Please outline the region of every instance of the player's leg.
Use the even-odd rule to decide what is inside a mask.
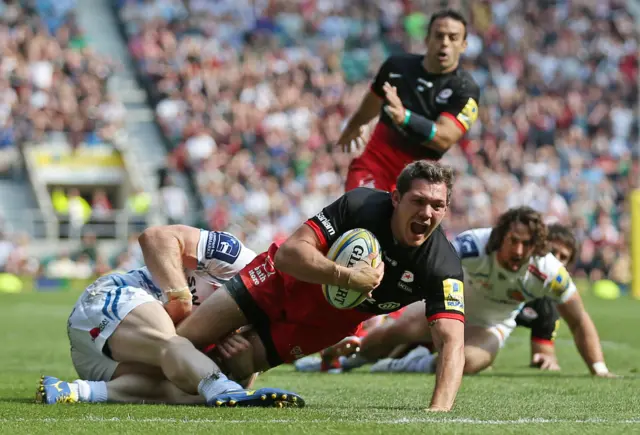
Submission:
[[[495,359],[506,338],[507,334],[497,327],[488,328],[479,326],[468,325],[465,329],[465,344],[464,348],[465,360],[464,374],[476,374],[490,366]]]
[[[465,361],[464,374],[475,374],[489,367],[495,358],[504,341],[502,332],[496,327],[490,328],[467,325],[465,329]],[[438,355],[433,353],[426,347],[418,346],[400,359],[386,358],[379,361],[371,367],[371,372],[382,372],[405,373],[409,372],[428,373],[434,373],[439,362]]]
[[[345,182],[345,191],[349,191],[359,187],[365,187],[374,188],[391,192],[395,186],[395,176],[390,176],[388,168],[381,168],[377,165],[356,156],[350,164]]]
[[[349,191],[359,187],[366,187],[377,188],[374,173],[370,168],[359,166],[356,158],[351,164],[349,168],[345,182],[345,191]]]
[[[74,349],[72,358],[79,373],[88,374],[86,378],[104,378],[99,373],[113,373],[110,381],[95,381],[77,380],[69,384],[70,388],[77,392],[78,401],[88,403],[106,401],[110,403],[158,403],[180,405],[188,405],[205,404],[203,396],[188,394],[167,380],[160,368],[140,363],[119,363],[102,354],[96,357],[87,357],[86,353],[78,352]],[[245,355],[238,354],[228,360],[222,357],[215,358],[220,360],[219,365],[226,374],[228,365],[242,367],[248,366],[237,362]],[[238,372],[242,380],[238,381],[244,388],[248,388],[256,377],[254,373]],[[57,378],[47,379],[49,383],[58,382]],[[244,353],[252,352],[252,348],[247,348]],[[250,337],[248,343],[254,340]],[[253,359],[252,354],[247,357]]]
[[[187,394],[174,384],[166,379],[159,379],[155,377],[142,374],[126,374],[106,383],[108,402],[113,403],[136,403],[159,404],[188,405],[196,405],[205,403],[205,399],[200,395]],[[92,402],[91,387],[87,390],[83,391],[84,381],[76,381],[80,386],[80,402]],[[89,388],[89,382],[85,385]]]
[[[201,380],[216,372],[217,367],[213,361],[197,349],[186,339],[177,335],[173,322],[166,312],[163,306],[157,303],[146,303],[138,306],[124,317],[107,342],[112,358],[117,361],[124,363],[140,363],[159,366],[166,378],[188,394],[198,394],[198,385],[191,382],[192,373],[202,373]]]
[[[189,316],[177,327],[177,332],[189,345],[204,348],[211,343],[217,343],[238,329],[250,325],[256,329],[257,337],[251,336],[253,359],[251,368],[240,370],[244,373],[236,373],[236,378],[243,380],[243,376],[279,365],[281,361],[270,359],[273,352],[272,347],[264,341],[268,338],[268,317],[256,303],[239,276],[235,276],[224,286],[210,296]],[[184,382],[193,388],[194,384],[202,394],[211,396],[210,391],[215,391],[218,382],[214,380],[203,382],[213,376],[204,366],[191,366],[196,370],[189,370],[184,359],[184,352],[188,346],[184,343],[177,343],[170,348],[165,357],[177,371],[182,373]],[[239,405],[254,406],[267,406],[273,404],[279,406],[295,405],[303,407],[304,401],[294,393],[272,388],[263,388],[244,398],[223,398]],[[223,376],[217,365],[210,360],[215,367],[213,377]],[[251,313],[251,322],[244,314]],[[233,368],[239,361],[229,366],[233,373]],[[263,257],[253,261],[264,261]]]
[[[378,359],[387,357],[398,346],[410,343],[428,342],[431,341],[431,337],[429,325],[425,315],[425,306],[424,302],[417,302],[406,307],[402,314],[393,321],[386,321],[376,327],[371,329],[363,339],[361,345],[360,355],[366,359],[374,361]]]
[[[75,365],[81,377],[94,381],[107,381],[111,379],[119,363],[140,363],[159,367],[166,378],[188,394],[200,394],[210,403],[220,406],[224,404],[247,406],[269,406],[275,404],[275,400],[257,401],[243,392],[241,386],[227,378],[218,368],[214,362],[199,351],[186,339],[177,335],[173,323],[161,304],[144,290],[130,287],[117,287],[108,284],[104,289],[93,288],[81,297],[81,309],[75,310],[70,319],[71,339],[79,334],[85,342],[71,343],[75,354],[81,353],[89,359],[100,359],[99,363],[87,367]],[[66,392],[73,389],[65,383],[65,393],[58,394],[59,379],[43,379],[39,394],[43,402],[56,403],[60,401],[72,401],[77,392]],[[108,401],[108,392],[103,382],[94,382],[91,386],[97,401]],[[201,376],[197,382],[193,383],[194,373]],[[109,358],[103,358],[105,351],[109,353]],[[92,341],[87,345],[86,341],[90,336]],[[79,317],[81,321],[73,320]]]

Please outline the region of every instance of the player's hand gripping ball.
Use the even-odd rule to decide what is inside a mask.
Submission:
[[[339,265],[349,268],[353,267],[361,261],[371,261],[370,267],[375,268],[381,264],[381,250],[379,242],[373,234],[367,230],[358,228],[346,232],[337,240],[333,244],[327,254],[327,258],[335,262]],[[341,287],[336,285],[326,284],[322,286],[323,293],[327,301],[333,306],[340,309],[350,309],[362,303],[368,297],[368,293]]]

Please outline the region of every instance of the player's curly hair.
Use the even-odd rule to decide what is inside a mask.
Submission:
[[[396,181],[396,188],[402,196],[410,190],[413,180],[422,179],[434,184],[441,183],[445,183],[447,190],[447,204],[449,204],[451,196],[454,178],[454,170],[449,166],[443,165],[437,162],[423,160],[419,160],[407,165],[402,171]]]
[[[511,208],[500,216],[497,223],[493,228],[486,247],[487,255],[498,250],[502,244],[505,237],[514,223],[521,223],[525,225],[530,229],[534,246],[535,247],[533,255],[542,256],[548,252],[547,240],[548,236],[548,230],[541,214],[530,207],[526,206]]]
[[[575,236],[569,227],[556,223],[554,224],[548,225],[548,234],[547,239],[549,242],[556,241],[565,245],[571,249],[571,254],[568,263],[567,268],[571,268],[576,261],[579,250],[579,245]]]

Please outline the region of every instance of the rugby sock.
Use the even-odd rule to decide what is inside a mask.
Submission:
[[[342,369],[346,371],[361,367],[369,362],[367,359],[358,354],[349,357],[343,356],[340,357],[340,365]]]
[[[237,383],[228,379],[227,376],[220,372],[218,372],[201,380],[198,386],[198,391],[207,401],[211,401],[216,396],[225,392],[235,390],[242,390],[243,388]]]
[[[106,402],[108,395],[106,382],[102,381],[91,381],[77,380],[70,384],[70,388],[77,389],[78,397],[80,402],[84,402],[97,403]]]
[[[400,371],[406,372],[435,373],[435,365],[436,355],[430,354],[428,355],[424,355],[418,358],[411,358],[402,362],[405,362],[403,363]]]

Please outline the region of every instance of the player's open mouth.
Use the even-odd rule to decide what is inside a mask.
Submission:
[[[438,53],[438,58],[440,61],[444,61],[448,59],[448,54],[446,52],[442,51],[441,51],[439,52]]]
[[[428,224],[416,222],[411,222],[410,226],[411,232],[417,235],[421,235],[427,232],[428,228]]]
[[[512,257],[511,260],[511,265],[513,269],[519,269],[522,263],[522,258],[514,257]]]

